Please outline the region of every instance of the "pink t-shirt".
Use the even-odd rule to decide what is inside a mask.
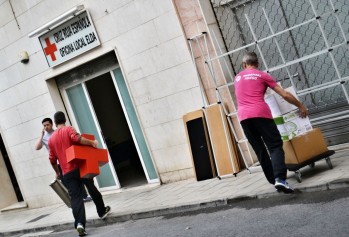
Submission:
[[[264,95],[268,87],[273,88],[278,85],[277,84],[273,77],[266,73],[262,71],[255,69],[246,69],[238,74],[235,78],[234,83],[238,107],[238,116],[240,121],[251,118],[258,118],[256,117],[265,118],[273,118],[269,107],[266,103],[264,99]]]
[[[65,126],[57,129],[55,131],[50,138],[48,142],[49,152],[49,157],[51,164],[57,164],[57,158],[59,161],[59,163],[61,167],[63,175],[70,172],[71,171],[76,168],[78,168],[77,164],[73,162],[68,163],[67,161],[66,154],[66,149],[73,145],[79,144],[79,141],[81,136],[77,133],[73,127],[69,126]]]

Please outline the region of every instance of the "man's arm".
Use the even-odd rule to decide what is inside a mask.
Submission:
[[[97,148],[98,144],[98,141],[96,140],[90,140],[85,138],[81,136],[79,142],[81,145],[85,145],[90,146]]]
[[[37,150],[40,150],[43,146],[42,140],[45,133],[45,131],[43,128],[41,135],[38,140],[35,146],[36,151]]]
[[[61,178],[60,175],[58,168],[57,162],[56,164],[52,164],[51,162],[51,164],[56,174],[56,179],[60,179]]]
[[[78,133],[76,131],[73,127],[67,127],[70,139],[74,144],[78,144],[82,145],[91,146],[95,148],[97,148],[98,144],[98,141],[96,140],[92,140],[85,138]]]
[[[50,143],[50,139],[48,145],[49,150],[48,148],[49,154],[49,159],[50,163],[56,174],[56,179],[60,179],[61,178],[60,175],[59,168],[58,170],[57,158],[54,152],[53,151],[55,150],[54,146]]]
[[[289,103],[290,103],[298,107],[299,109],[300,117],[303,118],[307,117],[308,115],[308,111],[306,107],[295,97],[289,92],[283,89],[281,86],[278,85],[274,87],[273,90]]]

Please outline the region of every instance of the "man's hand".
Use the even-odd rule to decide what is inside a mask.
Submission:
[[[57,180],[61,179],[61,178],[58,167],[57,162],[56,164],[52,164],[51,162],[51,165],[54,170],[56,174],[56,178]]]
[[[306,107],[305,107],[302,103],[299,108],[299,116],[302,118],[304,118],[308,116],[309,114],[309,113]]]
[[[273,90],[289,103],[294,105],[298,107],[299,109],[299,116],[302,118],[304,118],[308,116],[308,111],[306,107],[294,96],[289,92],[283,89],[281,86],[278,85],[274,87]]]
[[[96,140],[94,140],[92,144],[93,147],[96,148],[98,147],[98,141]]]
[[[58,173],[56,173],[56,180],[60,180],[61,178],[60,174]]]
[[[79,142],[81,145],[85,145],[95,147],[93,148],[97,148],[98,146],[98,142],[97,140],[93,140],[87,139],[81,136]]]
[[[40,150],[43,146],[42,140],[45,133],[45,128],[43,128],[41,132],[41,135],[38,140],[35,146],[35,148],[36,150]]]

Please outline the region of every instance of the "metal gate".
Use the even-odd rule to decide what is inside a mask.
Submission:
[[[228,52],[212,59],[228,58],[232,65],[235,74],[242,70],[242,56],[246,51],[255,51],[261,60],[260,69],[268,72],[281,83],[282,87],[294,86],[300,100],[309,108],[311,121],[314,127],[320,127],[325,135],[329,145],[332,145],[349,142],[349,98],[348,94],[349,88],[349,4],[348,0],[211,0],[212,5]]]

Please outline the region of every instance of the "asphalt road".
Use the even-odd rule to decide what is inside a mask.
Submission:
[[[261,237],[266,236],[271,237],[284,236],[288,236],[345,237],[349,237],[349,188],[329,191],[306,193],[299,193],[290,195],[282,194],[267,198],[242,201],[232,203],[228,206],[221,208],[213,208],[187,213],[180,213],[175,215],[118,223],[112,225],[95,228],[87,228],[88,236],[109,237],[113,236],[124,237],[145,237],[164,236],[168,237],[187,236],[213,237],[217,236],[256,236]],[[74,229],[57,233],[53,233],[44,236],[57,237],[65,236],[63,237],[78,236]]]

